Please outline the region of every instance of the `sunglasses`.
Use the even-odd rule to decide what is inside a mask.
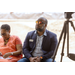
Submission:
[[[42,21],[36,21],[36,24],[46,24]]]

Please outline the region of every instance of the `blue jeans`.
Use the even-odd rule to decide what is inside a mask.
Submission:
[[[19,62],[30,62],[29,59],[25,58],[23,58],[18,61]],[[41,62],[52,62],[53,59],[49,58],[49,59],[42,60]],[[55,62],[55,61],[54,60],[54,62]]]

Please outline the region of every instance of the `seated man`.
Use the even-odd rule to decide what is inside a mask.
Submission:
[[[16,62],[22,58],[22,53],[21,55],[22,51],[22,43],[20,39],[18,39],[20,38],[14,35],[10,35],[10,26],[7,24],[3,24],[1,27],[1,35],[2,37],[0,39],[0,62]]]
[[[52,57],[53,56],[55,49],[57,45],[57,39],[56,34],[55,34],[51,32],[46,29],[47,25],[47,19],[43,17],[40,17],[36,22],[35,30],[36,29],[35,31],[32,31],[28,33],[26,38],[24,42],[23,48],[23,52],[25,56],[25,57],[19,60],[18,62],[52,62],[51,56]]]

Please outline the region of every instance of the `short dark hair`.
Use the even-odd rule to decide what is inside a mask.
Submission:
[[[10,26],[7,24],[3,24],[1,27],[1,29],[4,29],[8,31],[10,30]]]

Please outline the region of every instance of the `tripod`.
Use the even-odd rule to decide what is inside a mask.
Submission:
[[[64,25],[62,31],[60,35],[58,44],[54,53],[53,57],[53,61],[54,61],[56,56],[59,45],[61,41],[63,35],[63,41],[62,50],[60,62],[62,62],[62,61],[64,54],[64,49],[66,36],[67,34],[67,56],[73,60],[75,60],[75,54],[70,54],[69,51],[69,23],[71,23],[72,28],[73,26],[74,32],[75,30],[73,23],[73,22],[68,19],[66,19],[68,20],[64,22]]]

